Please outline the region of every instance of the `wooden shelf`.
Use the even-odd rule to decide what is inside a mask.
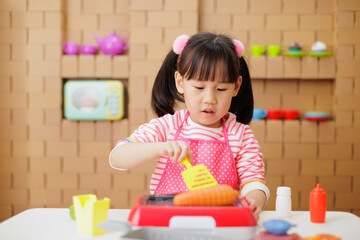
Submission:
[[[100,78],[129,78],[129,55],[120,55],[112,57],[104,55],[63,55],[61,58],[61,78],[77,78],[81,77]]]

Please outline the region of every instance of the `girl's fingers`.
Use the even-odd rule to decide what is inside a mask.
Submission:
[[[191,164],[192,162],[192,154],[189,147],[186,143],[182,142],[180,142],[181,153],[179,157],[180,162],[181,161],[186,157],[188,157],[188,158]]]
[[[187,155],[190,163],[192,164],[193,160],[193,156],[191,151],[190,148],[188,148]]]
[[[179,157],[181,154],[181,149],[176,149],[174,152],[172,159],[173,162],[181,162],[182,159]]]
[[[179,162],[182,167],[186,167],[182,164],[182,160],[187,156],[187,152],[183,151],[182,150],[179,156]]]
[[[175,141],[174,143],[175,153],[176,151],[176,156],[174,156],[178,159],[175,161],[181,162],[187,155],[188,157],[189,148],[187,144],[185,142],[181,141]]]
[[[172,141],[172,146],[173,150],[172,159],[173,162],[177,162],[181,163],[181,162],[184,158],[186,156],[186,151],[184,149],[187,147],[184,147],[184,144],[187,145],[181,141],[174,141],[173,143]],[[185,155],[185,156],[181,156],[184,155]]]
[[[259,208],[256,204],[255,200],[253,199],[246,199],[249,205],[249,209],[252,211],[255,218],[257,221],[259,218],[259,216],[261,212],[261,208]]]
[[[170,158],[172,162],[177,162],[184,167],[182,163],[180,162],[186,157],[188,157],[191,164],[192,162],[192,154],[189,146],[185,142],[181,141],[171,141],[167,143],[166,144],[162,150],[161,149],[161,154]]]

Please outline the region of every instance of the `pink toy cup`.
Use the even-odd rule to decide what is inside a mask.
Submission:
[[[97,50],[95,46],[90,44],[85,44],[81,46],[81,54],[88,55],[95,55]]]
[[[77,43],[73,42],[66,42],[62,44],[62,48],[64,53],[68,55],[77,55],[79,52],[79,47]]]

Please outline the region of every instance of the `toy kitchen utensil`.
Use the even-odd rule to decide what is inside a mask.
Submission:
[[[271,120],[277,120],[283,117],[284,112],[281,110],[275,109],[271,109],[267,111],[267,118]]]
[[[62,45],[63,52],[68,55],[77,55],[79,52],[79,47],[77,43],[73,42],[64,42]]]
[[[303,45],[296,42],[292,42],[289,47],[289,51],[285,52],[284,53],[285,56],[296,57],[301,57],[307,55],[302,51]]]
[[[239,192],[235,190],[230,186],[226,185],[219,185],[208,188],[206,188],[194,191],[189,191],[180,193],[175,196],[173,201],[174,205],[179,206],[215,206],[230,205],[239,197]]]
[[[284,118],[287,120],[293,120],[297,119],[300,115],[300,111],[296,110],[284,110],[283,113]]]
[[[174,206],[173,203],[174,194],[170,195],[144,195],[140,196],[132,208],[127,221],[134,227],[169,227],[175,229],[185,229],[198,232],[212,232],[216,235],[229,239],[246,240],[252,239],[256,236],[257,223],[255,218],[246,201],[238,197],[232,205],[222,206]]]
[[[121,81],[113,80],[100,80],[96,81],[90,80],[89,81],[83,80],[71,80],[71,79],[64,84],[64,115],[66,119],[75,120],[120,120],[124,115],[124,85]]]
[[[79,195],[73,196],[73,202],[75,210],[76,221],[77,225],[77,230],[82,233],[89,235],[98,235],[106,233],[103,229],[99,229],[97,226],[99,223],[105,221],[107,218],[107,214],[110,204],[110,198],[105,198],[101,200],[97,200],[96,195],[92,194],[87,194],[83,195]]]
[[[89,44],[85,44],[81,46],[81,54],[88,55],[95,55],[96,53],[96,47],[93,45]]]
[[[327,205],[326,192],[321,187],[319,183],[318,183],[314,189],[310,192],[309,208],[310,214],[310,218],[311,222],[316,223],[325,223]]]
[[[313,57],[324,57],[331,56],[332,54],[332,53],[327,51],[327,47],[326,44],[320,41],[318,41],[313,44],[312,44],[311,48],[312,52],[308,54]]]
[[[291,213],[291,188],[289,187],[283,186],[279,186],[281,187],[277,187],[277,192],[276,202],[275,206],[276,216],[282,218],[289,217]]]
[[[297,233],[286,234],[280,235],[274,234],[267,231],[261,231],[257,237],[254,240],[306,240],[300,237]],[[311,238],[311,239],[312,240],[324,240],[326,239],[318,238]],[[306,239],[307,240],[311,240],[310,239]]]
[[[182,175],[186,185],[189,190],[190,191],[199,190],[205,188],[216,186],[218,184],[216,180],[205,166],[206,165],[202,164],[196,166],[192,166],[187,157],[182,160],[182,162],[185,166],[187,169],[182,172]]]
[[[267,48],[268,55],[272,57],[278,56],[280,52],[280,46],[278,45],[268,45]]]
[[[329,120],[330,117],[328,113],[319,111],[309,111],[305,113],[305,119],[311,121],[325,121]]]
[[[281,235],[286,234],[289,228],[296,226],[296,225],[291,224],[288,222],[284,220],[278,219],[272,219],[274,220],[270,220],[263,223],[263,227],[269,232],[273,234]]]
[[[256,107],[253,111],[253,115],[252,120],[259,120],[265,118],[267,115],[267,110],[263,109],[256,109]]]
[[[100,228],[111,230],[119,230],[125,233],[120,239],[127,240],[156,240],[160,239],[175,240],[185,240],[189,239],[196,240],[222,240],[223,238],[214,235],[206,234],[192,233],[178,230],[161,228],[149,227],[142,228],[137,230],[133,230],[130,224],[126,222],[116,221],[104,221],[97,226]]]
[[[264,45],[252,45],[251,47],[251,51],[253,56],[259,56],[263,55],[266,49]]]
[[[102,40],[97,36],[95,36],[96,42],[97,40],[99,50],[103,52],[105,54],[111,56],[119,55],[128,49],[129,45],[129,38],[126,36],[118,37],[115,33],[111,33],[111,34],[107,36]]]

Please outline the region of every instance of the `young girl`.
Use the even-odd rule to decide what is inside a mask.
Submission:
[[[245,50],[243,44],[237,40],[232,40],[226,36],[203,32],[196,34],[191,37],[184,35],[178,36],[173,45],[173,50],[168,53],[157,75],[152,91],[152,108],[159,117],[141,126],[129,137],[120,141],[110,154],[110,165],[114,168],[122,170],[133,168],[144,162],[157,160],[157,165],[152,175],[150,186],[150,194],[168,194],[188,191],[180,173],[185,169],[181,162],[187,156],[193,165],[204,164],[220,184],[230,185],[237,190],[241,189],[241,195],[246,197],[257,218],[269,197],[269,191],[264,182],[264,166],[258,143],[248,125],[251,120],[253,111],[253,96],[249,73],[245,60],[242,56]],[[186,109],[174,110],[176,101],[185,102]]]

